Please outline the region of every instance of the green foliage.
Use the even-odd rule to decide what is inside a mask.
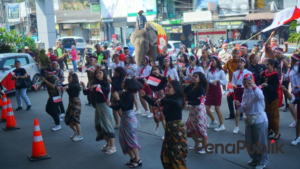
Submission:
[[[296,29],[297,26],[300,26],[300,23],[296,22],[298,21],[293,21],[291,24],[289,29],[292,31],[290,32],[288,42],[293,42],[297,44],[297,46],[299,45],[300,41],[300,32],[297,32]]]
[[[30,37],[26,36],[20,36],[14,31],[16,30],[7,31],[6,28],[0,28],[0,53],[12,53],[17,52],[18,49],[24,49],[25,45],[29,47],[31,51],[35,51],[36,47],[35,41]]]

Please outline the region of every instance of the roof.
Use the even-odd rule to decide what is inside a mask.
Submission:
[[[265,12],[261,12],[263,13],[255,13],[247,14],[246,17],[247,20],[260,20],[269,19],[273,19],[275,14],[276,13]]]
[[[0,56],[0,58],[8,57],[13,56],[22,56],[26,55],[31,56],[29,54],[25,53],[1,53]]]
[[[91,14],[90,9],[86,9],[88,10],[79,10],[75,12],[73,11],[75,10],[63,11],[55,11],[56,19],[56,23],[77,23],[94,22],[98,22],[101,20],[100,13],[92,13]]]

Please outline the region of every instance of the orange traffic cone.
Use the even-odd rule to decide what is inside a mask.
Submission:
[[[7,114],[7,100],[5,92],[3,95],[2,104],[2,112],[1,116],[0,123],[6,122]]]
[[[6,127],[3,128],[5,131],[12,130],[20,129],[21,128],[17,126],[14,115],[12,107],[10,100],[11,99],[7,99],[7,116],[6,123]]]
[[[46,152],[42,136],[39,125],[38,119],[35,119],[34,122],[33,142],[32,151],[32,155],[28,157],[30,161],[35,161],[40,160],[47,159],[51,158]]]

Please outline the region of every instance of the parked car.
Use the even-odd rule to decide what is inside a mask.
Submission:
[[[171,53],[170,57],[172,57],[172,61],[175,62],[177,61],[177,56],[180,51],[180,46],[182,46],[182,45],[181,41],[168,41],[167,47],[168,49],[168,53]]]
[[[261,50],[263,46],[263,41],[257,40],[250,40],[246,42],[245,41],[247,40],[239,40],[237,41],[233,41],[228,44],[230,50],[231,49],[234,47],[235,47],[236,44],[243,44],[241,43],[245,42],[244,45],[245,43],[248,47],[248,53],[252,53],[251,52],[254,47],[254,45],[258,43]]]
[[[79,50],[80,54],[83,54],[85,49],[87,46],[86,42],[85,41],[82,37],[68,36],[64,37],[61,37],[56,40],[61,42],[60,43],[64,46],[64,48],[68,51],[70,50],[72,45],[75,45],[78,52]]]
[[[19,60],[22,68],[24,68],[29,76],[30,76],[32,81],[34,85],[39,86],[42,82],[39,77],[40,75],[39,64],[35,62],[29,54],[23,53],[7,53],[5,54],[0,54],[0,83],[3,85],[5,94],[6,93],[10,93],[15,91],[15,84],[11,80],[9,75],[15,68],[14,64],[16,60]],[[5,88],[9,85],[13,87],[10,87],[12,90],[9,91]]]

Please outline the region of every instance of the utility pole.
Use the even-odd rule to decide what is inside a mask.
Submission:
[[[27,22],[26,20],[26,30],[25,35],[30,32],[31,23],[30,25],[31,21],[30,20],[30,7],[29,0],[26,0],[25,6],[26,8],[26,16],[27,14],[26,18]]]

